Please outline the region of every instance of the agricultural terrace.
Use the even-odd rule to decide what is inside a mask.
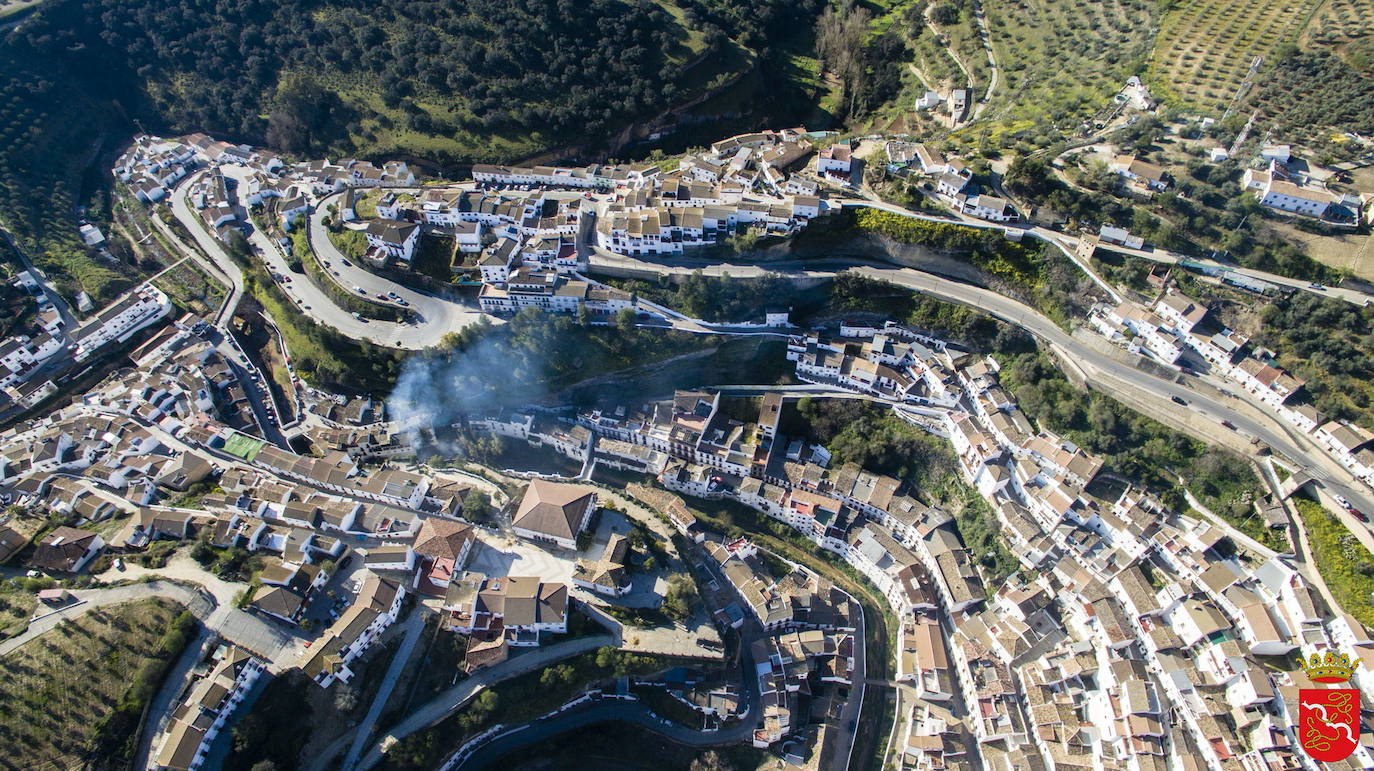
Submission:
[[[1271,57],[1281,46],[1294,42],[1321,0],[1181,0],[1162,20],[1149,68],[1149,85],[1171,100],[1206,111],[1220,113],[1230,105],[1243,82],[1256,56]]]
[[[983,0],[992,44],[1004,81],[995,92],[991,114],[1018,131],[1039,124],[1068,129],[1111,105],[1111,98],[1131,75],[1138,74],[1149,52],[1156,20],[1153,0],[1102,0],[1098,2],[1063,2],[1055,0]]]
[[[123,766],[130,738],[145,704],[159,685],[167,664],[181,653],[187,640],[181,606],[165,600],[143,600],[115,606],[94,609],[53,629],[0,658],[0,769],[33,770]]]

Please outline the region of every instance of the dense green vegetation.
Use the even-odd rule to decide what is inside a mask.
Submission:
[[[463,708],[432,727],[403,738],[390,748],[378,767],[387,771],[417,771],[437,768],[444,756],[458,747],[468,738],[495,724],[517,725],[548,713],[576,695],[583,686],[608,678],[650,673],[670,666],[667,659],[625,652],[608,646],[566,660],[558,665],[503,681],[484,690]]]
[[[999,534],[995,517],[982,497],[959,477],[957,461],[948,443],[896,417],[891,410],[865,401],[840,399],[812,399],[808,397],[798,401],[795,412],[787,412],[786,433],[811,437],[825,445],[834,455],[833,465],[852,462],[863,468],[902,480],[920,497],[948,508],[955,516],[958,529],[965,544],[978,559],[987,577],[990,591],[1019,567]]]
[[[838,399],[813,399],[805,396],[797,402],[795,417],[785,431],[789,434],[809,437],[827,447],[834,455],[834,465],[853,463],[872,471],[905,480],[919,488],[931,487],[958,468],[949,444],[896,417],[890,409],[862,400]]]
[[[874,232],[904,243],[918,244],[966,255],[971,264],[988,275],[993,286],[1026,301],[1062,326],[1066,326],[1075,314],[1085,310],[1091,298],[1092,282],[1056,248],[1039,241],[1014,242],[1005,238],[999,229],[974,227],[923,220],[877,209],[863,208],[853,215],[854,226],[860,231]]]
[[[1036,200],[1046,217],[1067,222],[1070,230],[1080,225],[1095,230],[1100,223],[1123,227],[1154,245],[1198,255],[1216,251],[1242,266],[1312,281],[1338,281],[1338,273],[1308,256],[1300,245],[1289,242],[1265,226],[1265,211],[1254,196],[1240,189],[1241,168],[1233,164],[1212,164],[1196,158],[1187,165],[1188,174],[1176,177],[1171,190],[1154,196],[1149,203],[1133,202],[1122,193],[1122,177],[1101,166],[1071,172],[1082,189],[1063,183],[1041,159],[1020,157],[1011,163],[1004,182],[1012,192]],[[1139,148],[1145,158],[1164,132],[1160,123],[1147,119],[1132,127],[1131,146]]]
[[[265,139],[272,145],[291,152],[318,151],[359,139],[380,140],[384,131],[456,137],[479,146],[497,136],[530,137],[534,143],[604,137],[628,121],[670,104],[681,85],[677,82],[686,32],[659,4],[590,0],[572,7],[528,0],[472,0],[459,4],[430,0],[311,0],[301,3],[165,0],[50,0],[25,28],[22,43],[75,67],[98,69],[124,88],[113,96],[172,127]]]
[[[161,683],[166,670],[185,648],[196,620],[174,603],[157,598],[94,609],[49,631],[0,659],[0,765],[10,768],[124,767],[132,761],[141,712]]]
[[[1368,627],[1374,627],[1374,557],[1346,527],[1340,520],[1317,502],[1308,498],[1295,496],[1292,500],[1296,505],[1313,553],[1310,560],[1342,608]]]
[[[1320,137],[1330,130],[1367,133],[1374,122],[1374,81],[1367,72],[1360,72],[1348,62],[1328,51],[1294,52],[1279,60],[1273,71],[1256,89],[1254,104],[1269,122],[1276,123],[1287,136],[1311,139]]]
[[[1288,549],[1280,534],[1267,529],[1253,507],[1264,491],[1248,462],[1234,453],[1204,444],[1130,409],[1098,391],[1084,393],[1074,388],[1046,355],[1029,353],[1005,357],[1000,380],[1016,398],[1021,409],[1041,427],[1054,431],[1104,460],[1104,468],[1149,488],[1176,511],[1189,509],[1182,491],[1186,488],[1207,508],[1259,542],[1280,552]]]
[[[0,224],[12,235],[20,248],[53,280],[68,299],[84,289],[97,303],[110,300],[129,287],[138,275],[138,270],[120,269],[91,257],[75,230],[74,207],[83,202],[82,175],[109,135],[102,127],[120,115],[81,90],[67,85],[80,77],[76,68],[20,44],[0,41],[0,143]]]
[[[831,286],[830,295],[833,309],[843,312],[850,311],[876,314],[930,333],[944,339],[965,344],[971,348],[1003,352],[1020,352],[1034,349],[1034,341],[1029,334],[1015,327],[1002,323],[974,308],[938,300],[885,281],[874,279],[858,274],[847,272],[836,277]]]
[[[1319,297],[1309,292],[1298,292],[1277,300],[1264,311],[1263,324],[1256,341],[1277,351],[1280,364],[1306,382],[1306,390],[1315,406],[1329,417],[1350,420],[1374,430],[1374,310],[1355,306],[1341,300]]]
[[[298,670],[270,680],[251,710],[247,712],[233,729],[232,748],[223,765],[227,771],[247,771],[260,768],[262,763],[270,763],[269,768],[286,769],[298,767],[300,753],[310,737],[310,731],[301,728],[309,723],[313,710],[308,698],[311,688],[319,688]]]
[[[701,270],[697,270],[677,283],[666,275],[654,282],[639,280],[622,280],[609,282],[622,289],[671,308],[690,317],[712,322],[762,322],[765,303],[776,303],[786,307],[791,304],[790,299],[796,292],[793,283],[779,274],[768,274],[755,278],[733,278],[727,273],[720,277],[705,276]]]

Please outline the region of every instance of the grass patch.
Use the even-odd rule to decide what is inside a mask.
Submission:
[[[1310,562],[1316,569],[1342,608],[1367,627],[1374,628],[1374,601],[1370,600],[1374,592],[1374,557],[1342,523],[1319,503],[1309,498],[1294,496],[1294,500],[1313,553]]]
[[[328,229],[330,241],[346,256],[355,262],[360,263],[367,251],[368,247],[365,232],[345,228],[340,230]]]
[[[179,306],[199,316],[207,318],[212,316],[223,301],[226,291],[224,285],[217,279],[212,277],[188,258],[163,273],[153,282],[155,286],[162,290]]]

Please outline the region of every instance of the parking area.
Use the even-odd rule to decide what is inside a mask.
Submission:
[[[312,593],[311,598],[303,618],[311,620],[316,630],[321,630],[329,626],[353,601],[357,592],[359,577],[354,575],[362,568],[363,560],[360,555],[349,553],[337,567],[335,573],[324,586]]]

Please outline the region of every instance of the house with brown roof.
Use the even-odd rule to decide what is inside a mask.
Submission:
[[[537,646],[540,632],[566,634],[569,597],[567,584],[542,582],[538,577],[519,576],[489,577],[480,573],[467,572],[449,586],[443,607],[448,628],[460,634],[474,635],[482,639],[504,638],[510,646]]]
[[[575,565],[572,580],[574,585],[596,593],[614,597],[623,595],[632,589],[626,564],[629,556],[629,543],[625,536],[619,533],[613,533],[608,540],[599,559],[595,560],[579,559]]]
[[[99,534],[70,527],[61,526],[46,535],[39,544],[29,563],[33,568],[53,572],[78,572],[106,546]]]
[[[476,539],[472,527],[459,521],[439,518],[429,518],[424,521],[415,541],[410,548],[414,556],[413,561],[421,566],[417,580],[417,588],[423,593],[442,595],[450,583],[454,575],[461,572]]]
[[[550,543],[569,550],[576,549],[576,537],[588,524],[597,506],[597,493],[590,487],[550,482],[536,479],[527,488],[512,522],[513,529],[518,536],[537,542]]]
[[[305,608],[306,597],[285,585],[267,585],[258,591],[250,604],[252,608],[287,623],[296,624]]]
[[[9,526],[0,526],[0,564],[6,563],[28,542],[28,538]]]
[[[1168,182],[1165,178],[1165,172],[1163,167],[1140,160],[1135,155],[1116,155],[1111,165],[1113,171],[1145,189],[1157,191],[1164,191],[1168,186]]]

